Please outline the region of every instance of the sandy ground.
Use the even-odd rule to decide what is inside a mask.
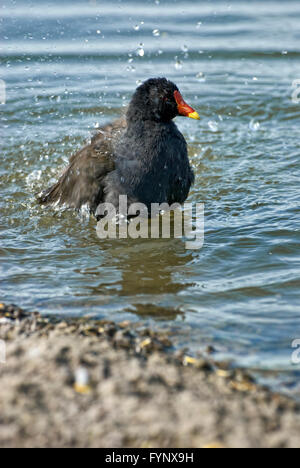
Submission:
[[[116,324],[105,321],[72,320],[65,322],[41,317],[37,314],[29,314],[13,306],[0,305],[0,339],[6,342],[6,363],[0,365],[0,447],[104,447],[108,448],[131,447],[159,448],[166,447],[194,448],[265,447],[300,447],[300,408],[295,402],[257,386],[251,377],[241,371],[226,369],[225,365],[217,367],[212,361],[203,359],[191,359],[182,353],[174,353],[167,334],[148,330],[140,330],[130,323]]]

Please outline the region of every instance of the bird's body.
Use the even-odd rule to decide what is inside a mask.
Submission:
[[[136,92],[128,109],[126,121],[121,119],[115,123],[102,128],[89,144],[71,157],[69,165],[54,186],[43,192],[39,199],[40,204],[55,203],[79,210],[83,205],[87,205],[92,213],[97,215],[97,209],[101,203],[110,203],[118,208],[120,195],[127,195],[128,204],[139,202],[145,204],[149,210],[152,203],[178,203],[182,204],[186,200],[194,179],[194,174],[189,162],[186,141],[172,120],[178,113],[177,108],[179,103],[174,100],[176,107],[168,100],[176,91],[180,95],[176,86],[164,79],[148,80]],[[198,115],[182,101],[193,116]]]

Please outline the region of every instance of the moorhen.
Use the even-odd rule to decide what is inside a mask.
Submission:
[[[92,138],[91,143],[72,156],[69,165],[64,171],[56,184],[45,191],[39,197],[39,203],[43,205],[53,203],[78,210],[84,205],[87,205],[91,213],[97,216],[97,207],[102,203],[112,203],[117,209],[120,195],[127,195],[129,204],[139,202],[150,208],[152,203],[182,204],[186,199],[194,180],[194,174],[189,162],[186,141],[172,120],[177,116],[184,116],[199,120],[200,118],[197,112],[185,103],[176,85],[164,78],[148,80],[138,87],[130,103],[125,119],[120,119],[114,123],[102,128],[100,132]]]

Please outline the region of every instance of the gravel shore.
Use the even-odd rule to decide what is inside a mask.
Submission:
[[[171,338],[164,332],[154,332],[130,323],[116,324],[112,322],[72,319],[65,321],[43,317],[36,313],[28,313],[16,307],[0,304],[0,339],[6,343],[6,363],[0,364],[0,447],[98,447],[115,448],[126,447],[165,448],[173,447],[188,448],[287,447],[300,447],[300,409],[297,403],[257,385],[253,379],[243,371],[230,369],[209,359],[195,359],[173,350]]]

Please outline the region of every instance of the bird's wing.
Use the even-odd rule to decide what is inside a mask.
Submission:
[[[98,129],[97,133],[93,137],[90,144],[71,156],[68,167],[64,171],[56,184],[45,191],[38,198],[39,203],[43,205],[56,203],[60,205],[65,205],[71,208],[80,209],[83,205],[88,204],[91,212],[95,211],[103,196],[103,180],[105,176],[114,170],[113,141],[118,139],[127,127],[126,118],[123,116],[117,120]]]
[[[94,212],[99,203],[101,202],[103,194],[103,179],[111,172],[115,169],[112,138],[102,138],[91,143],[75,154],[71,157],[69,166],[64,171],[56,184],[44,192],[39,198],[39,203],[43,205],[51,203],[56,203],[59,205],[65,205],[71,208],[79,209],[84,205],[88,205],[91,212]]]
[[[96,134],[94,135],[92,139],[92,143],[98,143],[103,140],[107,138],[111,138],[115,139],[126,130],[127,126],[127,124],[125,116],[122,117],[98,129]]]

